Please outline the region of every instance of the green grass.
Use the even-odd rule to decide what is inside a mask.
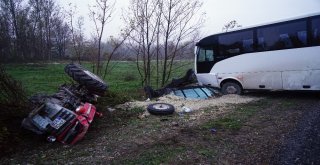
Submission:
[[[7,72],[17,80],[21,82],[24,88],[29,96],[38,92],[48,93],[52,93],[56,92],[59,85],[64,83],[71,82],[69,78],[64,74],[64,65],[59,64],[55,65],[54,64],[50,65],[30,65],[24,64],[26,65],[6,65],[6,68]]]
[[[187,150],[183,147],[175,147],[171,145],[163,144],[157,144],[151,148],[144,151],[132,157],[125,159],[120,162],[113,162],[113,164],[118,164],[135,165],[140,164],[157,165],[161,164],[166,163],[177,156],[178,154],[182,153]]]
[[[7,72],[17,80],[22,82],[22,84],[26,91],[28,96],[30,96],[38,92],[51,94],[57,91],[59,85],[72,82],[70,78],[64,73],[64,68],[66,64],[8,64],[5,65]],[[109,86],[108,90],[115,93],[119,93],[131,96],[136,98],[144,94],[143,93],[142,86],[139,73],[136,66],[136,62],[114,62],[112,65],[116,63],[116,66],[112,69],[111,73],[107,74],[105,80]],[[183,66],[180,68],[174,69],[171,77],[181,77],[189,68],[193,68],[193,62],[187,61],[185,62],[180,62],[179,66]],[[84,66],[89,70],[92,70],[91,64],[85,62]],[[155,83],[155,79],[153,79],[153,87],[156,87]]]
[[[206,129],[206,130],[214,128],[215,129],[221,129],[225,130],[236,131],[240,129],[247,120],[257,112],[264,107],[268,106],[268,102],[262,100],[254,103],[246,104],[238,106],[237,107],[234,111],[228,114],[223,117],[216,119],[210,120],[202,125],[201,126],[202,129]]]

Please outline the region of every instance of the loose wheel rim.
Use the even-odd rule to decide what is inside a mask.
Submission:
[[[165,104],[156,104],[152,106],[154,109],[163,110],[169,109],[171,107],[169,105]]]

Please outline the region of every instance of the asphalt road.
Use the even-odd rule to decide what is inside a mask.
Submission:
[[[283,144],[279,149],[278,153],[275,156],[273,164],[289,165],[296,164],[320,164],[320,101],[315,101],[315,104],[312,104],[308,107],[302,107],[306,108],[306,112],[303,116],[298,123],[296,127],[288,136]]]

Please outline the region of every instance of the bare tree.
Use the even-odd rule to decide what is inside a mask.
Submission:
[[[53,37],[55,41],[55,45],[54,45],[56,50],[57,54],[56,54],[59,59],[61,59],[66,58],[66,54],[67,46],[70,41],[70,33],[69,26],[60,19],[58,18],[57,18],[53,20],[53,27],[54,25],[53,33]]]
[[[202,26],[203,22],[202,16],[198,14],[202,5],[202,3],[197,0],[132,0],[129,10],[129,14],[125,14],[131,17],[125,19],[130,28],[134,29],[129,38],[131,44],[132,50],[136,52],[137,58],[137,67],[141,76],[143,85],[151,85],[151,78],[156,77],[157,84],[161,83],[161,87],[168,81],[172,74],[174,66],[174,60],[181,54],[182,50],[194,43],[193,41],[198,33],[199,28]],[[156,66],[154,67],[152,60],[156,59]]]
[[[240,26],[236,20],[233,20],[223,26],[222,31],[224,32],[228,32],[229,30],[242,27],[241,24]]]
[[[12,34],[11,30],[11,26],[10,19],[8,19],[10,14],[6,4],[4,2],[0,2],[0,54],[1,62],[6,62],[10,57],[13,53],[12,48],[12,39],[10,34]]]
[[[58,23],[63,24],[62,18],[59,17],[60,10],[53,0],[7,0],[3,1],[0,1],[0,14],[2,18],[1,20],[1,40],[5,39],[7,43],[3,49],[7,51],[2,51],[7,60],[12,61],[41,60],[48,60],[52,59],[53,55],[52,48],[55,47],[54,38],[54,29]]]
[[[163,86],[169,79],[172,73],[173,61],[176,57],[179,51],[180,50],[193,43],[194,42],[189,42],[181,43],[193,37],[196,37],[195,34],[198,34],[198,29],[202,26],[203,20],[201,15],[199,19],[195,19],[195,16],[201,7],[202,3],[196,0],[163,0],[161,5],[162,7],[162,12],[164,16],[163,24],[164,38],[164,60],[161,85]],[[171,41],[173,47],[169,48],[169,44]]]
[[[32,26],[32,30],[31,39],[35,42],[31,42],[33,43],[33,47],[35,50],[35,55],[41,55],[41,59],[44,60],[51,60],[52,58],[51,48],[53,47],[53,41],[52,39],[53,35],[52,33],[54,25],[53,24],[53,20],[57,19],[58,14],[60,11],[55,4],[56,3],[52,0],[29,0],[30,14],[30,19]]]
[[[90,17],[93,22],[94,22],[95,28],[95,36],[97,40],[98,52],[96,64],[96,72],[97,74],[101,74],[101,67],[102,69],[101,60],[101,42],[104,31],[105,26],[111,18],[111,15],[114,11],[115,1],[111,2],[111,0],[96,0],[95,2],[95,6],[92,6],[90,9]]]
[[[129,13],[123,14],[130,17],[128,18],[124,18],[129,26],[128,28],[133,30],[129,37],[129,41],[132,49],[136,54],[137,69],[138,69],[143,85],[149,85],[151,81],[151,61],[152,57],[155,53],[152,46],[154,42],[156,42],[157,35],[156,30],[159,29],[155,27],[158,25],[159,27],[159,18],[157,21],[157,15],[156,11],[159,10],[158,5],[158,0],[131,0],[131,5],[129,9]]]
[[[77,11],[77,7],[74,5],[73,7],[71,3],[69,5],[69,9],[68,14],[69,22],[68,22],[71,34],[71,38],[73,50],[75,56],[79,64],[80,63],[81,65],[81,58],[83,54],[84,50],[84,43],[85,41],[83,31],[84,19],[81,15],[77,18],[75,18],[75,14]]]
[[[19,20],[21,19],[26,20],[22,18],[26,16],[21,12],[25,9],[22,6],[22,0],[12,1],[14,0],[8,0],[6,1],[2,1],[1,3],[1,7],[3,11],[7,17],[6,17],[9,21],[10,35],[12,46],[12,54],[13,58],[22,59],[24,59],[24,54],[22,50],[23,37],[22,36],[23,34],[21,29],[19,25],[20,21]]]
[[[120,39],[116,39],[112,37],[110,37],[110,43],[109,41],[111,48],[112,46],[112,50],[111,51],[107,56],[106,62],[105,69],[103,77],[105,80],[107,73],[108,75],[108,71],[111,71],[114,66],[110,68],[108,67],[110,67],[110,63],[113,57],[116,53],[117,51],[123,44],[127,39],[132,31],[132,29],[131,29],[128,31],[124,30],[121,34],[121,38]]]

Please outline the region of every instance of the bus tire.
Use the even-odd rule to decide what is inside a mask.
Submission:
[[[242,88],[238,83],[234,82],[227,82],[223,84],[221,90],[224,95],[231,94],[236,94],[241,95],[242,93]]]
[[[90,93],[98,95],[103,96],[105,92],[107,89],[107,84],[100,78],[96,75],[84,68],[80,65],[76,64],[69,64],[65,67],[65,71],[73,80],[86,87],[86,88]]]
[[[173,114],[175,109],[173,105],[165,103],[156,103],[148,105],[147,109],[150,114],[157,115],[168,115]]]

